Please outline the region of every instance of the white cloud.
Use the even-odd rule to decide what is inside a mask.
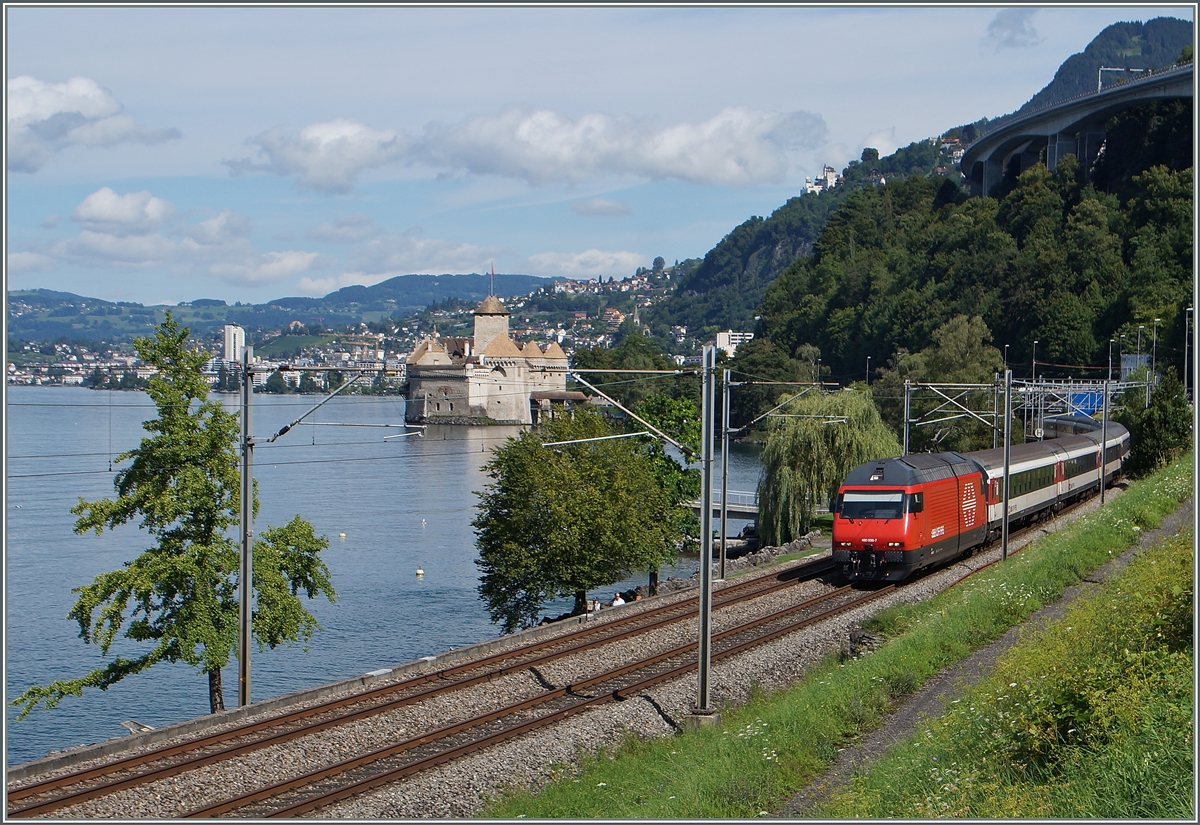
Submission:
[[[589,278],[601,276],[619,276],[623,278],[631,274],[640,266],[647,266],[650,262],[648,258],[638,253],[623,251],[603,251],[595,249],[577,253],[566,253],[546,252],[534,254],[527,259],[526,266],[531,275],[562,276],[577,278]]]
[[[280,252],[268,252],[253,260],[234,263],[220,263],[210,266],[209,271],[220,278],[239,284],[253,284],[278,282],[308,270],[317,258],[319,253],[288,250]]]
[[[623,216],[632,214],[632,210],[628,204],[600,197],[596,197],[589,200],[580,200],[570,203],[570,209],[577,214],[588,216]]]
[[[122,143],[154,144],[181,137],[178,129],[147,129],[140,126],[130,117],[121,113],[123,108],[113,95],[90,78],[74,77],[63,83],[47,83],[26,74],[9,80],[7,84],[7,167],[12,171],[35,173],[50,157],[69,146],[112,146]]]
[[[416,229],[402,234],[390,234],[376,238],[351,251],[357,270],[363,274],[390,277],[397,274],[481,272],[497,257],[512,257],[512,252],[502,247],[485,247],[468,243],[421,237]]]
[[[147,190],[120,195],[108,187],[104,187],[89,195],[72,210],[72,219],[90,228],[119,233],[142,232],[159,227],[174,211],[174,207],[170,202],[152,195]]]
[[[10,272],[47,271],[54,269],[55,265],[52,258],[44,254],[26,251],[7,254],[7,267]]]
[[[988,25],[983,41],[987,45],[995,45],[997,51],[1004,48],[1022,48],[1037,45],[1044,40],[1033,26],[1032,20],[1037,8],[1010,8],[999,11]]]
[[[365,240],[377,234],[380,230],[375,225],[371,217],[364,214],[352,214],[337,218],[333,221],[321,224],[307,232],[306,236],[311,239],[337,243],[354,243]]]
[[[210,219],[179,229],[179,233],[201,245],[227,245],[248,237],[251,231],[251,221],[246,217],[227,209]]]
[[[409,143],[407,139],[391,130],[377,130],[355,121],[338,119],[333,121],[310,124],[294,135],[278,126],[248,141],[258,147],[266,161],[257,164],[250,159],[224,161],[233,175],[240,175],[255,172],[266,172],[284,176],[295,176],[305,184],[317,189],[333,192],[348,192],[361,172],[401,159]]]
[[[196,245],[190,241],[174,241],[157,234],[122,235],[85,229],[75,238],[62,242],[55,247],[56,255],[87,266],[104,266],[120,268],[144,268],[171,263],[195,251]]]
[[[574,121],[547,110],[532,110],[510,107],[495,115],[480,115],[456,124],[427,126],[418,157],[433,165],[480,174],[495,174],[525,179],[535,183],[582,180],[590,177],[625,175],[707,184],[744,185],[781,182],[787,174],[790,153],[799,148],[815,149],[825,138],[828,128],[819,116],[805,112],[780,113],[732,107],[699,124],[685,123],[657,130],[629,118],[589,113]]]
[[[783,182],[796,151],[815,149],[825,141],[828,131],[821,116],[801,111],[786,113],[731,107],[704,122],[679,124],[659,129],[631,118],[592,112],[573,121],[552,111],[511,107],[493,115],[479,115],[454,124],[429,123],[419,141],[392,130],[379,130],[345,119],[307,125],[296,135],[278,126],[248,141],[259,148],[262,158],[224,161],[234,175],[261,172],[294,177],[311,187],[332,192],[349,192],[363,171],[396,163],[417,163],[443,170],[510,177],[535,183],[576,182],[590,178],[621,176],[739,186]]]

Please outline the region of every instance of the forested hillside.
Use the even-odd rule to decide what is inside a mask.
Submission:
[[[1001,349],[1008,344],[1008,362],[1018,375],[1029,375],[1035,339],[1040,375],[1098,377],[1107,363],[1109,340],[1125,335],[1130,353],[1140,324],[1149,332],[1158,317],[1159,364],[1182,362],[1185,310],[1192,296],[1193,184],[1191,157],[1171,149],[1186,136],[1191,145],[1191,105],[1165,110],[1161,104],[1129,111],[1113,131],[1123,135],[1109,156],[1105,192],[1085,180],[1074,157],[1065,159],[1052,176],[1042,164],[1022,173],[1003,198],[967,198],[952,181],[916,178],[857,191],[832,215],[809,257],[795,261],[768,289],[760,309],[759,339],[739,349],[737,362],[754,374],[796,375],[819,356],[835,380],[863,379],[869,355],[879,379],[898,370],[914,380],[969,380],[972,367],[988,381]],[[938,349],[954,337],[960,356]],[[967,370],[960,379],[945,374]]]
[[[709,337],[719,329],[752,329],[757,308],[769,284],[798,257],[808,255],[831,213],[857,189],[876,184],[880,179],[895,180],[914,175],[927,176],[943,161],[939,146],[920,140],[880,159],[876,149],[866,148],[860,160],[852,161],[843,172],[843,183],[825,192],[806,194],[790,199],[767,219],[755,215],[737,227],[704,256],[698,267],[684,277],[672,296],[647,314],[652,331],[664,336],[672,325],[686,326],[693,337]]]

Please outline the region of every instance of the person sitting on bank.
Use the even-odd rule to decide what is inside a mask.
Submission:
[[[614,607],[626,604],[619,592],[614,595],[614,599],[612,603],[613,608]]]

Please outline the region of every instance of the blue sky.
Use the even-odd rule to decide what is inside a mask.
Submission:
[[[1192,21],[1192,6],[777,8],[29,8],[7,6],[6,276],[8,289],[50,288],[109,299],[169,304],[204,297],[255,303],[287,295],[320,295],[351,283],[372,284],[400,274],[499,271],[570,277],[626,276],[659,255],[670,261],[701,256],[747,216],[771,214],[827,163],[839,169],[871,145],[883,154],[956,125],[1013,111],[1049,82],[1060,63],[1112,22],[1170,16]]]

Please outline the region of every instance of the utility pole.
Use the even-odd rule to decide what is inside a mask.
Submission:
[[[724,369],[723,377],[722,457],[721,475],[722,481],[721,500],[720,535],[720,573],[719,578],[723,581],[726,577],[727,517],[728,473],[728,458],[730,446],[730,377],[732,372],[728,369]]]
[[[909,379],[905,379],[904,388],[904,413],[903,432],[902,455],[907,456],[909,453],[910,415],[911,385]]]
[[[715,347],[707,344],[703,350],[702,425],[701,460],[702,486],[700,578],[698,661],[698,699],[694,714],[698,725],[716,722],[716,716],[711,706],[709,681],[711,661],[712,567],[712,449],[714,420],[713,375],[715,371]]]
[[[1102,440],[1100,454],[1100,502],[1103,506],[1105,499],[1107,460],[1107,436],[1109,413],[1109,381],[1105,381],[1104,386],[1102,431]]]
[[[251,703],[251,670],[250,666],[252,627],[252,600],[253,592],[252,569],[252,543],[253,495],[252,458],[254,442],[251,433],[251,404],[253,389],[251,366],[253,347],[245,346],[243,350],[242,369],[242,452],[241,495],[241,553],[239,577],[240,602],[239,617],[239,677],[238,684],[239,708]]]
[[[1005,370],[1005,412],[1004,435],[1003,470],[1002,536],[1002,559],[1006,560],[1008,555],[1009,521],[1009,493],[1010,471],[1011,415],[1011,396],[1012,374],[1010,370]]]
[[[1154,323],[1151,368],[1147,376],[1146,395],[1146,407],[1150,405],[1151,382],[1156,373],[1156,354],[1157,332],[1157,327],[1161,320],[1160,318],[1155,318]]]
[[[1185,347],[1184,351],[1183,380],[1185,395],[1185,400],[1190,400],[1189,385],[1190,387],[1189,360],[1189,351],[1191,335],[1192,313],[1192,308],[1188,307],[1185,311],[1185,332],[1184,339]]]
[[[869,389],[870,383],[870,364],[871,356],[867,355],[866,358],[866,385]]]

